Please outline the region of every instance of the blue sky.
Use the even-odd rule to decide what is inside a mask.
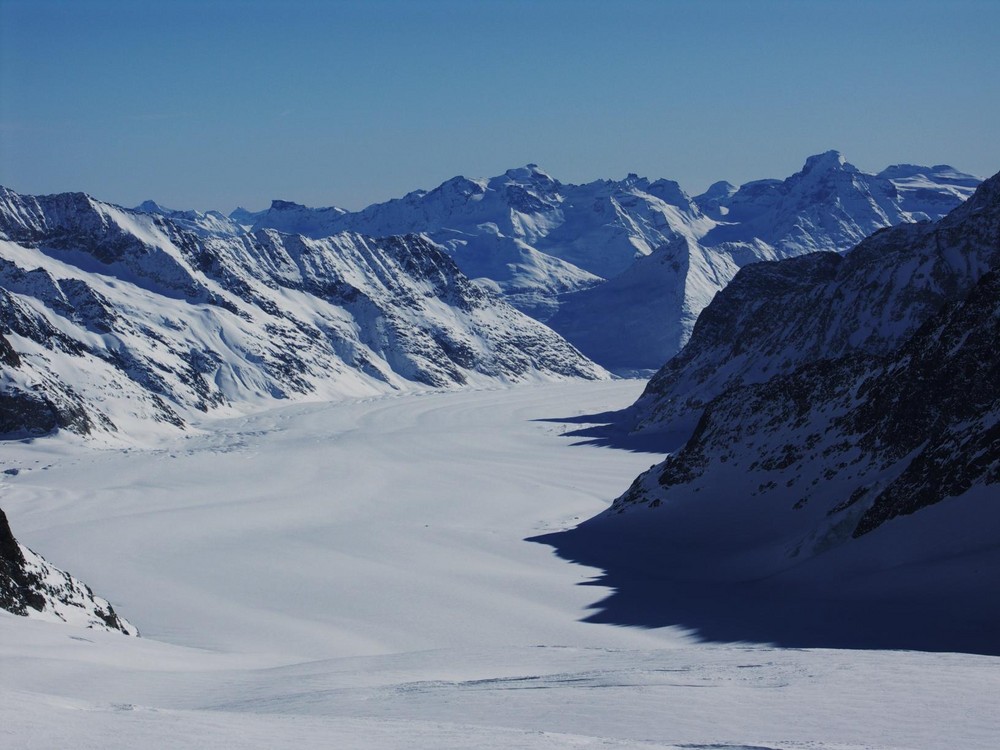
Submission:
[[[178,208],[263,208],[273,198],[357,208],[459,175],[486,176],[532,161],[567,183],[621,177],[629,172],[677,180],[692,194],[721,178],[735,182],[789,175],[811,154],[837,147],[857,167],[874,171],[895,162],[947,163],[985,177],[1000,169],[1000,57],[996,50],[1000,1],[759,2],[421,1],[316,2],[0,0],[0,183],[27,194],[82,190],[106,200],[132,206],[147,198]]]

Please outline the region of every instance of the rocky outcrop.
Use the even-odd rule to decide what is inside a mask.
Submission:
[[[137,637],[139,632],[131,623],[119,616],[106,600],[95,595],[87,585],[51,565],[41,557],[16,541],[12,533],[5,514],[0,509],[0,608],[17,615],[72,624],[89,628],[118,632]]]

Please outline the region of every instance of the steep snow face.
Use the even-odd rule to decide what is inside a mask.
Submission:
[[[0,608],[18,615],[44,620],[69,623],[81,627],[113,631],[135,636],[139,635],[137,629],[127,621],[119,616],[106,600],[94,595],[87,585],[51,565],[41,557],[16,541],[11,531],[5,514],[0,508]]]
[[[0,191],[0,331],[13,354],[0,376],[0,425],[6,435],[35,434],[60,426],[83,432],[181,427],[192,413],[221,409],[223,413],[286,398],[360,396],[408,388],[580,377],[601,378],[607,375],[550,330],[468,280],[442,250],[420,236],[373,239],[348,232],[316,240],[263,229],[250,233],[221,216],[191,212],[135,213],[79,195],[31,197]]]
[[[688,346],[653,379],[633,409],[643,427],[670,432],[695,427],[681,449],[640,476],[609,511],[588,523],[584,532],[626,549],[645,548],[643,560],[676,580],[700,576],[718,582],[755,581],[768,588],[796,583],[834,585],[837,597],[895,601],[910,607],[921,595],[951,597],[954,604],[994,623],[1000,611],[969,579],[974,566],[982,578],[1000,582],[1000,558],[995,551],[1000,512],[994,501],[1000,481],[1000,220],[1000,174],[984,183],[970,200],[936,224],[899,227],[880,232],[844,256],[825,253],[745,268],[701,315]],[[599,552],[581,559],[606,568]]]

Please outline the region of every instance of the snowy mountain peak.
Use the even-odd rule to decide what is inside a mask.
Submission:
[[[923,165],[905,163],[888,166],[876,176],[895,181],[899,180],[906,181],[915,178],[921,178],[929,184],[948,184],[973,188],[981,182],[981,178],[961,171],[947,164],[940,164],[928,167]]]
[[[836,150],[830,150],[820,154],[813,155],[807,158],[801,173],[805,174],[818,173],[842,170],[849,172],[858,172],[857,168],[847,162],[841,153]]]
[[[273,199],[269,210],[277,212],[287,212],[302,213],[319,212],[337,215],[341,215],[347,213],[347,211],[335,206],[320,208],[312,208],[290,201],[278,199]]]
[[[178,213],[172,209],[169,209],[161,206],[153,200],[149,199],[144,201],[132,210],[143,213],[169,215],[169,214]]]
[[[511,181],[517,183],[527,183],[549,187],[558,187],[560,183],[543,170],[539,168],[537,164],[529,163],[522,167],[510,169],[506,170],[505,175]]]
[[[410,194],[415,200],[424,198],[429,195],[437,194],[449,194],[467,198],[474,196],[480,196],[486,192],[488,183],[484,180],[475,180],[459,175],[443,183],[429,193],[422,191]]]
[[[697,207],[693,205],[692,199],[681,187],[676,181],[661,178],[651,183],[645,181],[645,191],[666,203],[670,205],[675,206],[687,211],[697,211]]]

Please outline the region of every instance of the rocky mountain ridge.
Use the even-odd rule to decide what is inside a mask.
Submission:
[[[760,263],[742,270],[700,315],[689,343],[654,375],[631,414],[636,430],[661,431],[692,427],[705,405],[726,390],[789,373],[808,362],[860,353],[882,356],[890,354],[946,303],[961,301],[983,275],[1000,264],[1000,249],[997,242],[997,187],[992,179],[981,186],[972,198],[936,223],[909,224],[878,231],[847,254],[817,253],[780,262]]]
[[[694,427],[680,449],[639,477],[607,514],[641,515],[643,524],[659,528],[666,549],[679,534],[690,555],[714,558],[698,564],[724,575],[752,578],[774,575],[877,531],[888,522],[958,498],[988,496],[1000,481],[1000,296],[1000,175],[984,182],[970,200],[937,223],[883,229],[845,255],[823,253],[746,268],[704,311],[687,346],[657,374],[631,412],[641,424],[675,438],[687,424]]]
[[[0,379],[0,426],[8,437],[42,434],[60,427],[83,433],[177,428],[202,412],[233,413],[278,399],[361,396],[407,389],[569,378],[601,378],[607,375],[545,326],[510,307],[493,293],[469,281],[440,248],[419,235],[374,239],[347,232],[317,240],[264,228],[249,233],[221,215],[190,212],[149,213],[130,211],[77,194],[33,197],[2,189],[0,193],[0,330],[5,363]]]

